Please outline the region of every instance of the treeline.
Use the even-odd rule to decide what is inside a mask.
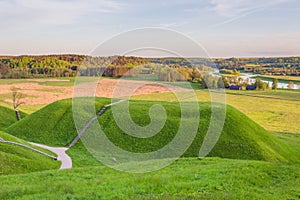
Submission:
[[[210,89],[223,89],[227,86],[225,84],[229,85],[230,84],[226,82],[226,80],[221,77],[211,75],[211,71],[209,70],[204,70],[209,68],[206,67],[202,68],[196,67],[192,68],[184,67],[174,67],[166,66],[162,68],[161,68],[158,73],[158,77],[159,81],[176,82],[188,81],[194,83],[198,83],[201,88],[205,89],[209,88]]]
[[[146,59],[135,57],[113,56],[109,57],[94,57],[79,55],[49,55],[45,56],[4,56],[0,57],[0,78],[19,78],[54,77],[75,77],[78,73],[87,76],[94,76],[102,74],[103,69],[107,67],[107,71],[104,71],[105,75],[108,76],[118,77],[127,72],[131,69],[137,66],[147,64],[148,62]]]

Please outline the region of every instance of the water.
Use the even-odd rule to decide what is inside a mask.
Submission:
[[[241,78],[245,80],[248,79],[249,84],[252,84],[256,82],[254,81],[256,81],[254,77],[258,76],[257,75],[252,73],[241,73],[244,75],[238,77]],[[278,88],[285,89],[293,89],[297,90],[300,89],[300,85],[295,83],[293,88],[289,88],[289,84],[288,83],[284,83],[279,81],[278,84]],[[214,76],[220,76],[219,70],[218,69],[214,69],[214,72],[210,72],[211,75]],[[268,83],[270,88],[271,86],[272,88],[272,81],[261,80],[264,82]]]
[[[289,84],[288,83],[284,83],[279,81],[278,84],[278,88],[287,89],[296,89],[294,90],[300,89],[300,85],[298,84],[294,84],[294,87],[293,88],[289,88]],[[258,76],[257,75],[250,73],[243,73],[243,76],[240,76],[241,78],[245,80],[245,79],[249,79],[250,83],[254,83],[255,81],[256,80],[252,77]],[[261,80],[264,82],[268,83],[270,88],[271,86],[272,88],[272,81]]]

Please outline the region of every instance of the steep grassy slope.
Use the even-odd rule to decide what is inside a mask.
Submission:
[[[25,140],[40,143],[57,146],[66,146],[77,136],[77,132],[74,123],[73,119],[72,106],[72,99],[66,99],[51,104],[32,114],[26,118],[21,121],[14,124],[6,130],[10,133]],[[99,99],[96,103],[97,111],[105,104],[109,103],[108,99]],[[86,104],[83,100],[82,105],[82,112],[86,112],[85,108]]]
[[[61,163],[52,159],[18,146],[15,146],[10,144],[0,143],[0,175],[7,174],[14,174],[31,172],[45,170],[54,169],[58,169]],[[31,146],[31,145],[22,140],[21,140],[6,133],[0,131],[0,135],[3,139]],[[41,150],[50,154],[52,154],[47,151]]]
[[[278,140],[265,130],[242,113],[227,105],[227,110],[226,119],[222,133],[217,144],[210,153],[209,156],[226,158],[277,161],[293,161],[297,162],[298,158],[291,153],[290,147],[283,142]],[[63,100],[52,104],[16,123],[7,129],[8,132],[23,139],[50,145],[68,145],[77,134],[75,129],[71,111],[72,109],[71,100]],[[166,123],[158,134],[148,138],[139,138],[133,137],[123,132],[117,125],[113,118],[110,108],[99,118],[99,122],[107,137],[116,145],[128,151],[142,153],[154,151],[163,147],[171,141],[176,135],[179,125],[181,112],[178,104],[167,102],[159,102],[165,108],[168,117]],[[209,126],[211,114],[211,105],[208,103],[199,103],[201,115],[198,132],[192,144],[183,155],[186,157],[197,157],[205,135]],[[149,111],[150,107],[158,102],[130,101],[130,111],[133,121],[141,126],[144,126],[150,123]],[[110,101],[107,99],[97,99],[96,106],[97,110]],[[183,123],[190,123],[194,121],[193,115]],[[191,114],[195,112],[195,108],[191,106],[187,108]],[[160,120],[161,116],[156,114],[153,120]],[[75,146],[78,155],[78,149],[85,149],[80,145]],[[78,165],[82,164],[87,161],[78,159]],[[89,129],[85,134],[96,134]],[[85,113],[83,102],[82,107],[82,112]],[[176,147],[169,150],[175,151]],[[186,134],[189,134],[188,128]],[[122,103],[117,106],[122,106]]]
[[[95,167],[75,169],[62,171],[51,171],[34,173],[17,176],[0,176],[1,187],[0,190],[0,199],[99,199],[281,199],[299,199],[300,191],[299,183],[300,171],[300,167],[296,165],[272,163],[257,161],[248,161],[208,158],[200,161],[194,158],[184,159],[180,159],[171,165],[159,171],[143,174],[136,174],[124,173],[113,170],[106,167]]]
[[[230,106],[227,106],[226,118],[222,133],[217,144],[210,153],[209,156],[226,158],[259,160],[278,161],[299,161],[298,157],[291,153],[291,148],[283,142],[277,139],[242,113]],[[99,122],[107,137],[116,145],[130,152],[150,152],[161,148],[169,143],[175,136],[179,127],[180,119],[180,111],[179,106],[175,103],[159,102],[166,109],[168,116],[166,123],[162,130],[156,135],[146,139],[133,137],[123,132],[117,125],[113,119],[111,109],[104,113],[104,115],[99,118]],[[186,157],[197,157],[199,154],[199,150],[203,142],[203,138],[207,132],[211,117],[211,107],[210,103],[199,103],[200,109],[200,119],[198,132],[191,146],[187,150],[184,155]],[[144,126],[150,123],[149,110],[152,105],[157,104],[157,102],[132,101],[130,105],[132,119],[139,125]],[[194,108],[190,106],[190,113],[194,112]],[[174,148],[169,151],[175,151],[178,149]],[[189,121],[193,121],[194,119],[190,117]],[[217,110],[217,112],[221,112],[221,110]]]
[[[0,130],[2,130],[8,127],[14,123],[17,122],[16,114],[14,110],[4,107],[0,106]],[[21,113],[21,114],[23,118],[27,115],[25,113]]]

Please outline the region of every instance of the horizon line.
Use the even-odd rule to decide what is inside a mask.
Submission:
[[[55,56],[68,55],[77,56],[96,57],[113,57],[118,56],[131,57],[150,58],[179,58],[196,59],[194,58],[203,59],[207,58],[216,59],[225,59],[238,58],[242,59],[253,58],[292,58],[299,57],[300,59],[300,54],[298,55],[272,55],[268,56],[264,55],[260,56],[213,56],[207,57],[187,56],[182,57],[170,56],[148,56],[128,55],[100,55],[94,56],[86,54],[72,53],[47,53],[43,54],[18,54],[14,55],[10,54],[0,54],[0,57],[15,57],[30,56],[34,57],[45,56]]]

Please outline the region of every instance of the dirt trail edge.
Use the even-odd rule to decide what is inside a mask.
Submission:
[[[0,142],[3,143],[9,144],[22,147],[30,150],[34,152],[36,152],[42,155],[46,156],[55,160],[57,160],[57,157],[55,157],[46,153],[43,152],[36,149],[23,144],[18,143],[10,141],[4,140],[4,139],[0,137]]]

